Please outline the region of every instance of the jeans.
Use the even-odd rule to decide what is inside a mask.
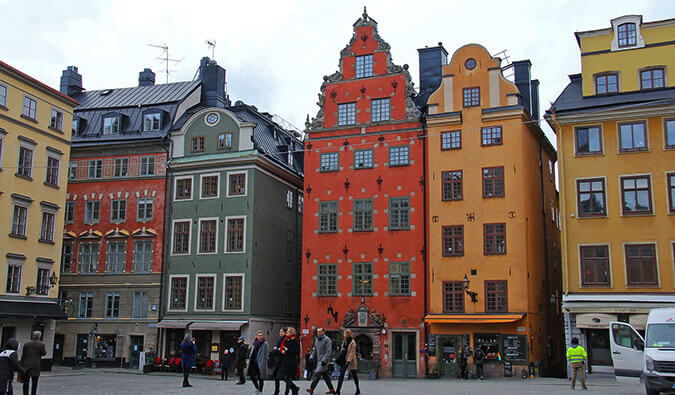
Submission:
[[[348,364],[345,363],[343,366],[341,366],[339,379],[338,382],[336,391],[339,393],[341,389],[344,379]],[[357,370],[350,370],[349,373],[353,380],[356,387],[356,392],[358,393],[360,392],[359,385],[359,380],[357,374]]]
[[[32,381],[31,391],[31,395],[37,395],[37,389],[39,376],[24,376],[23,391],[23,395],[29,395],[29,381]]]
[[[313,391],[317,385],[319,381],[323,378],[323,379],[328,387],[329,390],[334,390],[332,383],[329,377],[327,372],[323,371],[325,372],[315,372],[310,387]]]

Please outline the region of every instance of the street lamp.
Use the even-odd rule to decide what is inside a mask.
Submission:
[[[470,291],[468,288],[469,288],[470,281],[467,276],[466,273],[463,280],[462,279],[463,284],[466,294],[470,296],[472,304],[477,302],[477,292]]]

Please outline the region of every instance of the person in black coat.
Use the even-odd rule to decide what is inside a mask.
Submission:
[[[0,353],[0,395],[13,395],[13,388],[12,383],[15,370],[25,376],[25,371],[19,361],[18,355],[16,350],[19,348],[19,344],[17,340],[13,338],[10,338],[5,346],[5,350]]]
[[[476,374],[480,380],[484,380],[483,371],[483,365],[485,357],[486,357],[484,352],[481,347],[477,346],[476,345],[474,352],[474,363],[476,367]]]
[[[299,362],[299,351],[300,353],[299,341],[297,337],[297,331],[292,326],[286,329],[286,336],[282,341],[280,345],[280,350],[282,357],[281,364],[279,372],[286,383],[286,394],[291,391],[293,395],[298,395],[299,387],[293,383]]]
[[[223,380],[227,381],[228,377],[228,371],[231,365],[231,356],[230,351],[226,348],[225,348],[220,356],[219,365],[219,366],[221,370],[221,380]]]
[[[279,332],[279,336],[270,354],[270,360],[272,369],[272,374],[274,378],[275,382],[275,390],[274,395],[279,395],[280,387],[280,381],[283,377],[279,373],[281,365],[282,357],[280,350],[281,343],[285,339],[286,335],[286,328],[281,328]]]
[[[236,367],[239,377],[239,381],[235,384],[241,385],[245,384],[246,380],[245,377],[246,361],[248,357],[249,352],[248,347],[244,342],[245,336],[238,337],[238,342],[236,360]]]
[[[192,387],[188,380],[191,368],[196,365],[195,355],[197,351],[197,347],[195,343],[195,340],[188,332],[185,336],[183,341],[180,346],[182,352],[181,359],[181,363],[183,370],[183,387]]]

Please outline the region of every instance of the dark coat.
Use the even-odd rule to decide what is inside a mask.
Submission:
[[[246,368],[246,361],[248,357],[248,345],[247,345],[243,342],[239,344],[237,352],[236,361],[236,368],[242,370]]]
[[[182,353],[181,360],[181,367],[192,367],[196,365],[195,356],[196,351],[197,353],[197,345],[191,342],[188,343],[184,342],[180,344]]]
[[[282,355],[279,350],[281,343],[285,337],[286,336],[279,336],[275,344],[275,345],[270,352],[269,359],[270,363],[270,367],[272,367],[277,371],[280,365],[282,359]]]
[[[480,347],[476,347],[474,353],[474,363],[482,365],[484,361],[485,357],[485,353],[483,351]]]
[[[5,380],[12,381],[15,370],[25,375],[25,371],[21,365],[19,361],[18,354],[16,350],[18,347],[18,342],[14,339],[10,339],[7,345],[5,350],[0,353],[0,380]]]
[[[39,341],[31,340],[23,346],[21,361],[22,366],[25,368],[27,376],[38,377],[40,374],[41,357],[47,354],[44,344]]]
[[[279,377],[289,377],[294,378],[296,374],[297,369],[299,362],[299,343],[296,337],[292,337],[285,340],[284,345],[285,352],[282,357],[281,364],[279,372]]]
[[[267,366],[269,355],[269,344],[265,340],[260,346],[257,354],[255,359],[258,366],[258,372],[260,373],[260,377],[266,378],[267,374]],[[253,352],[255,351],[255,347],[252,345],[249,358],[250,360],[250,364],[253,363]],[[249,366],[249,373],[251,370],[251,366]]]
[[[220,356],[220,367],[223,369],[229,369],[231,365],[231,355],[229,352],[226,354],[222,353]]]

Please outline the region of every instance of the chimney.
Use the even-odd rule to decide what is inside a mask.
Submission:
[[[442,78],[442,66],[447,64],[447,57],[448,53],[440,41],[436,47],[418,49],[419,65],[420,95],[429,94],[436,90],[440,85]]]
[[[531,115],[536,122],[539,126],[539,118],[540,114],[539,107],[539,81],[535,79],[536,80],[531,80],[531,88],[532,108]]]
[[[144,68],[144,70],[140,72],[139,71],[138,85],[139,87],[146,86],[153,86],[155,83],[155,73],[149,68]]]
[[[75,66],[68,66],[62,73],[60,81],[60,92],[65,94],[69,96],[72,96],[83,91],[82,82],[82,76],[78,72],[78,68]]]
[[[225,69],[217,65],[216,61],[212,60],[207,57],[203,57],[200,62],[199,73],[199,78],[202,82],[202,103],[208,106],[221,107],[225,107],[227,104],[225,89],[226,81],[226,73]]]
[[[530,114],[534,116],[532,111],[533,103],[531,77],[531,62],[528,60],[523,60],[521,61],[515,61],[512,63],[514,68],[514,76],[515,84],[521,96],[521,103]]]

